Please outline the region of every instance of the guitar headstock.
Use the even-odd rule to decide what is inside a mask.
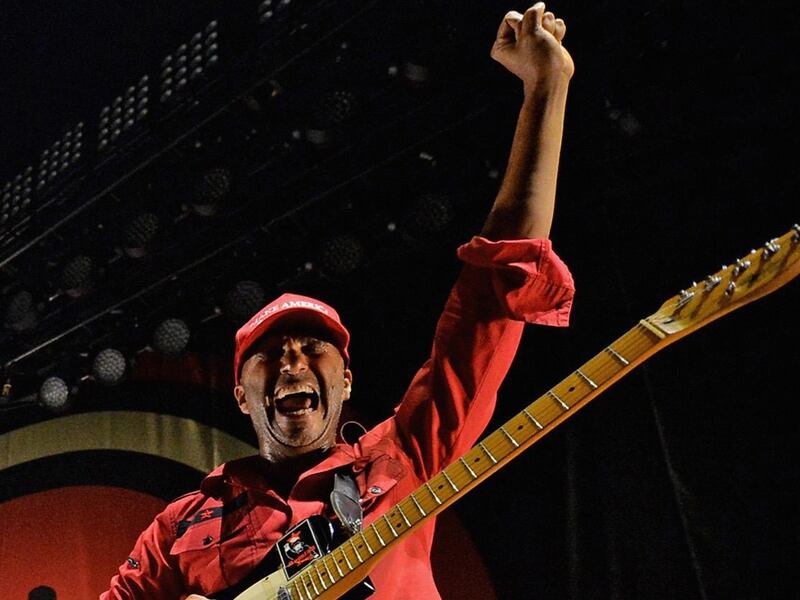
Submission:
[[[800,274],[800,225],[794,225],[789,231],[778,238],[773,238],[762,246],[721,269],[669,299],[647,320],[667,334],[687,333],[737,308],[764,296],[784,285]]]

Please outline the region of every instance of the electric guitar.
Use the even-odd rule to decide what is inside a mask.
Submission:
[[[283,567],[236,595],[235,600],[331,600],[355,593],[364,598],[360,591],[373,568],[395,545],[424,521],[438,514],[562,423],[621,378],[656,352],[716,319],[781,287],[800,274],[800,225],[794,225],[791,230],[688,288],[668,300],[653,314],[639,321],[628,331],[419,488],[356,534],[336,541],[331,527],[322,516],[296,525],[277,545],[278,552],[289,552],[281,556]]]

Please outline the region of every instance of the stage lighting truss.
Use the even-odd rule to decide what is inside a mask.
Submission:
[[[0,198],[0,228],[4,229],[18,220],[23,215],[27,213],[32,200],[32,181],[33,167],[29,166],[21,173],[17,175],[3,186]]]
[[[65,133],[62,138],[56,141],[48,148],[41,152],[36,179],[36,189],[39,193],[45,188],[55,183],[57,179],[61,178],[69,171],[73,170],[82,157],[84,130],[84,123],[80,122]]]
[[[288,16],[288,11],[293,4],[292,0],[262,0],[257,4],[256,15],[256,19],[259,26],[265,26],[271,23],[284,18]]]
[[[136,84],[129,86],[123,95],[117,96],[112,103],[103,107],[99,113],[98,134],[98,142],[97,147],[98,151],[103,152],[109,149],[149,115],[149,75],[143,75]]]
[[[195,33],[187,43],[182,44],[176,48],[175,52],[166,56],[161,63],[160,86],[160,103],[165,104],[172,104],[182,97],[192,84],[203,77],[207,71],[211,70],[218,65],[220,60],[218,22],[213,19],[203,30]]]

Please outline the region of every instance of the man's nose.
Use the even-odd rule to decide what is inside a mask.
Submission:
[[[288,374],[295,374],[303,372],[308,369],[308,363],[306,355],[302,350],[302,345],[298,343],[288,342],[284,345],[281,361],[280,372]]]

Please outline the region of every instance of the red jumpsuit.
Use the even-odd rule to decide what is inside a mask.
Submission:
[[[493,242],[477,236],[458,249],[458,256],[465,264],[437,324],[430,359],[420,368],[393,415],[362,436],[354,446],[338,444],[324,460],[301,476],[287,499],[279,496],[269,485],[269,464],[258,456],[223,464],[204,479],[199,490],[180,497],[169,505],[138,538],[131,554],[100,599],[182,599],[192,592],[210,596],[235,584],[251,572],[288,528],[313,514],[331,515],[329,501],[334,471],[349,466],[359,486],[366,526],[472,447],[486,428],[495,406],[496,395],[516,353],[525,322],[557,326],[567,326],[574,292],[573,280],[565,264],[553,253],[550,240],[521,240]],[[371,600],[431,600],[440,598],[432,575],[430,557],[435,522],[431,519],[400,543],[375,567],[370,576],[377,590]]]

